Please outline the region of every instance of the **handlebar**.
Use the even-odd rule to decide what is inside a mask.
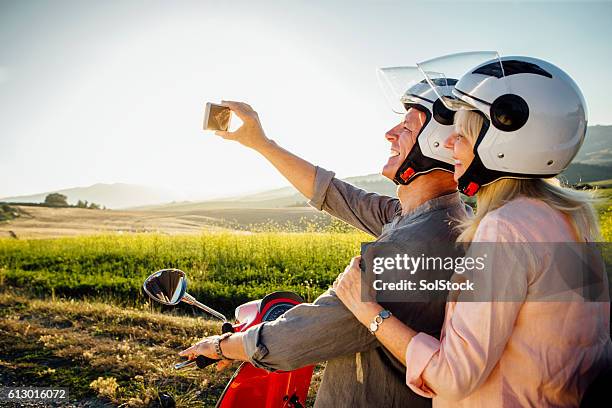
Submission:
[[[219,361],[219,360],[209,358],[202,355],[200,355],[195,359],[198,368],[202,369]]]
[[[193,366],[194,364],[199,368],[203,369],[221,360],[207,358],[207,357],[200,355],[196,359],[190,360],[186,360],[180,363],[174,364],[174,369],[179,370],[189,367]]]

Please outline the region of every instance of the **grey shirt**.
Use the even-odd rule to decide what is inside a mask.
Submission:
[[[315,407],[431,407],[431,401],[412,392],[405,383],[405,366],[395,359],[340,301],[332,290],[328,290],[313,302],[297,305],[275,321],[254,326],[245,332],[244,348],[253,365],[269,370],[291,370],[319,362],[328,361],[317,395]],[[335,173],[316,167],[315,192],[309,204],[334,216],[376,237],[378,242],[387,241],[398,243],[408,253],[420,253],[420,242],[454,241],[457,235],[453,230],[452,220],[466,216],[466,207],[457,192],[428,201],[407,214],[401,216],[401,206],[398,199],[364,191],[334,177]],[[444,302],[427,303],[405,302],[382,304],[398,318],[415,330],[439,337],[444,317]]]

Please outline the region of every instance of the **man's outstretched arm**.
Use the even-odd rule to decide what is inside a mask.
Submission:
[[[388,223],[401,208],[398,199],[365,191],[334,177],[334,173],[315,166],[307,161],[284,149],[271,140],[265,135],[256,112],[247,104],[239,102],[223,101],[223,105],[228,106],[244,123],[239,129],[234,132],[217,131],[216,134],[228,140],[233,140],[260,153],[301,193],[308,199],[310,205],[320,210],[324,210],[330,214],[374,236],[380,235],[384,224]]]
[[[295,306],[274,322],[266,322],[251,328],[245,332],[235,334],[221,342],[221,347],[224,357],[250,362],[256,366],[269,370],[283,370],[288,371],[341,356],[368,350],[380,346],[376,339],[346,308],[332,291],[324,293],[312,303],[305,303]]]
[[[220,131],[214,132],[225,139],[236,141],[258,152],[268,160],[295,188],[307,198],[311,199],[314,193],[315,175],[316,170],[314,165],[277,145],[274,141],[267,138],[260,123],[258,115],[248,104],[239,102],[227,101],[223,101],[222,104],[228,107],[243,121],[243,125],[234,132]]]

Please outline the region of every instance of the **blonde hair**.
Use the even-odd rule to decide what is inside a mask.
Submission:
[[[541,200],[552,208],[561,212],[566,216],[579,240],[595,241],[601,238],[598,220],[593,204],[596,200],[593,194],[564,187],[557,178],[545,179],[514,179],[509,178],[498,180],[488,185],[481,187],[477,195],[476,213],[473,218],[460,220],[458,227],[461,232],[456,241],[468,243],[472,241],[481,221],[488,213],[497,209],[516,198],[522,196]],[[483,125],[483,117],[478,113],[464,110],[456,113],[455,120],[455,131],[465,137],[474,145]]]

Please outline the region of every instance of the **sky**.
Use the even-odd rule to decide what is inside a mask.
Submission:
[[[390,151],[383,134],[401,119],[391,111],[377,83],[377,67],[409,65],[441,55],[472,50],[497,50],[502,55],[528,55],[548,60],[565,70],[580,85],[589,106],[589,124],[612,124],[610,69],[612,65],[612,2],[494,1],[486,2],[354,1],[94,1],[0,1],[0,197],[36,193],[101,183],[121,182],[152,186],[171,191],[177,198],[194,199],[242,194],[287,185],[286,181],[257,153],[202,130],[203,108],[207,101],[236,100],[248,102],[258,112],[267,137],[311,162],[336,172],[341,177],[378,173]]]

